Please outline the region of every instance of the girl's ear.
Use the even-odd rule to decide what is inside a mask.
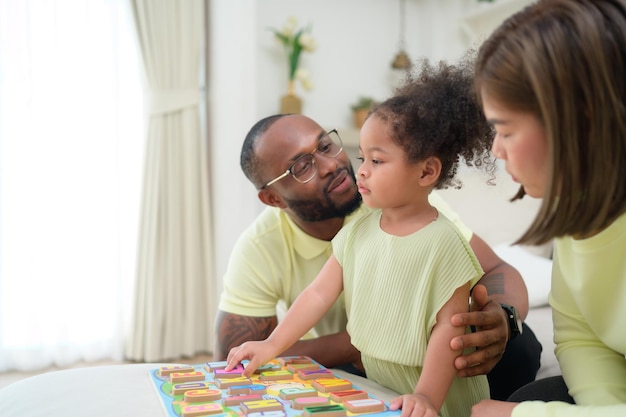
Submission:
[[[262,203],[266,204],[266,205],[285,209],[287,206],[282,199],[281,196],[270,189],[265,188],[258,191],[258,197]]]
[[[435,184],[438,180],[441,174],[442,164],[439,158],[433,156],[428,158],[423,162],[422,169],[422,173],[420,178],[422,186],[429,186]]]

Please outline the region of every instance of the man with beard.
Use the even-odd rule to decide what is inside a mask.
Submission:
[[[356,186],[354,172],[336,131],[327,131],[314,121],[302,115],[275,115],[260,120],[250,130],[243,143],[240,162],[244,173],[257,189],[259,199],[268,206],[243,233],[235,244],[224,279],[216,323],[216,343],[213,360],[224,360],[230,349],[246,341],[265,339],[278,324],[277,310],[287,309],[304,288],[315,278],[332,252],[331,241],[344,224],[363,214],[368,208],[363,205]],[[488,374],[493,398],[505,398],[517,388],[534,380],[540,365],[541,346],[526,324],[518,338],[519,329],[512,326],[503,307],[514,306],[523,320],[528,312],[527,290],[519,273],[499,258],[484,241],[470,231],[440,197],[433,193],[430,198],[431,204],[457,225],[472,247],[485,273],[473,291],[474,311],[452,317],[454,326],[477,326],[477,332],[455,338],[450,342],[453,349],[472,348],[454,362],[461,376]],[[328,368],[339,367],[354,373],[360,374],[360,353],[351,344],[346,328],[347,320],[342,296],[307,335],[282,355],[309,356]]]

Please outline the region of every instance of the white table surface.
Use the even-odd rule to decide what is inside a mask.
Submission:
[[[0,389],[0,416],[7,417],[167,417],[150,376],[150,371],[158,367],[176,365],[171,363],[147,363],[81,368],[50,372],[24,379]],[[350,380],[353,384],[377,398],[388,402],[398,394],[367,379],[338,370],[332,369],[338,376]]]

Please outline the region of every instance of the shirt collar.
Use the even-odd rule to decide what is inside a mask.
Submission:
[[[332,252],[332,242],[316,238],[308,234],[301,229],[287,214],[283,212],[286,219],[293,234],[293,241],[295,249],[301,257],[308,260],[319,256],[325,253],[328,257]],[[355,218],[360,216],[368,209],[362,204],[359,209],[358,209],[344,219],[344,225],[351,221]]]

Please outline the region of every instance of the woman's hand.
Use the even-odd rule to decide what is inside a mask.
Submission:
[[[498,401],[494,400],[483,400],[476,404],[472,408],[471,417],[510,417],[513,409],[518,403]]]

